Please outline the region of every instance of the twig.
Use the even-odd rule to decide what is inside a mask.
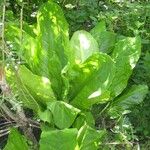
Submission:
[[[9,131],[6,132],[2,134],[0,134],[0,137],[2,137],[7,135],[11,132]]]
[[[5,53],[4,55],[5,47],[5,42],[4,38],[5,34],[5,17],[6,5],[5,7],[6,1],[4,0],[3,4],[4,2],[3,7],[2,21],[2,49],[3,47],[2,52],[2,59],[4,62],[5,58]],[[4,68],[4,65],[3,66]]]

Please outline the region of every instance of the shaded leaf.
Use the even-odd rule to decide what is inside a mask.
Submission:
[[[45,121],[43,122],[53,123],[53,120],[52,113],[47,109],[43,111],[39,111],[38,113],[38,117],[39,115],[40,120]]]
[[[96,25],[90,32],[92,35],[96,40],[98,42],[101,35],[101,31],[102,32],[106,31],[106,25],[104,21],[100,21],[102,22],[98,22]]]
[[[91,112],[81,112],[80,114],[76,119],[73,125],[73,127],[79,129],[86,123],[88,126],[93,127],[95,126],[95,121],[93,116]]]
[[[56,102],[52,102],[47,104],[47,108],[52,112],[55,125],[59,128],[62,129],[70,127],[73,123],[77,116],[80,111],[81,110],[77,109],[74,107],[62,101],[54,101]]]
[[[78,139],[80,150],[97,150],[98,148],[98,143],[101,142],[102,139],[106,133],[106,131],[104,130],[96,130],[86,125],[85,125],[82,127],[81,128],[78,133]]]
[[[113,49],[115,45],[116,39],[116,35],[115,34],[111,32],[105,31],[106,32],[102,32],[101,31],[100,36],[98,40],[99,47],[100,51],[106,53],[110,53]]]
[[[112,117],[116,117],[122,114],[128,113],[130,109],[131,108],[135,105],[140,104],[143,100],[148,92],[148,87],[145,85],[135,85],[133,86],[120,96],[114,100],[109,111],[109,113]]]
[[[114,45],[115,47],[116,38],[116,34],[112,32],[106,31],[106,26],[104,21],[102,21],[98,23],[90,32],[92,35],[96,40],[99,46],[99,50],[102,52],[106,53],[110,53],[113,49]]]
[[[40,142],[40,150],[75,150],[75,149],[77,145],[77,133],[78,133],[77,129],[73,128],[72,129],[56,130],[42,131]]]

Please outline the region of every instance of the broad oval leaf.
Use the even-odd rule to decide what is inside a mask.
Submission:
[[[89,58],[86,62],[82,64],[77,66],[77,65],[69,70],[68,71],[68,77],[70,84],[69,99],[74,106],[78,108],[87,109],[89,109],[93,104],[98,103],[103,103],[107,101],[108,101],[110,95],[108,94],[111,92],[107,91],[107,90],[111,83],[113,79],[115,70],[114,62],[112,60],[108,55],[101,53],[97,53]]]
[[[77,136],[78,130],[74,128],[70,129],[56,130],[42,131],[42,132],[40,140],[40,150],[76,150],[74,149],[78,146],[77,143]]]
[[[37,56],[38,58],[37,72],[39,75],[43,75],[47,77],[51,80],[52,84],[52,87],[58,99],[61,99],[61,94],[63,85],[61,77],[61,71],[63,67],[64,67],[66,63],[65,50],[68,46],[69,39],[68,32],[68,25],[65,19],[62,11],[60,7],[55,3],[51,2],[46,2],[48,3],[43,4],[38,12],[37,17],[37,38],[39,43],[39,47]]]
[[[131,74],[132,74],[132,70],[135,66],[140,56],[141,50],[141,41],[139,37],[134,37],[136,38],[125,38],[119,41],[118,41],[112,54],[112,58],[115,62],[116,70],[115,76],[113,80],[111,87],[110,85],[111,96],[114,97],[118,96],[125,88],[127,86],[128,80]]]
[[[27,139],[24,138],[26,137],[24,137],[19,133],[17,129],[13,128],[12,128],[9,135],[6,146],[5,146],[4,150],[29,150],[29,148],[27,144]]]
[[[72,54],[70,54],[70,56],[71,62],[82,63],[93,54],[94,54],[94,53],[99,51],[97,42],[96,41],[92,36],[91,34],[85,31],[81,30],[82,31],[76,31],[73,35],[70,41],[70,45]]]
[[[80,111],[80,110],[62,101],[54,101],[56,102],[51,102],[47,104],[47,107],[52,113],[54,121],[54,123],[57,127],[61,129],[68,128],[72,125],[75,120],[77,116]]]
[[[32,71],[34,73],[41,76],[44,76],[50,79],[52,84],[52,87],[57,98],[58,99],[62,99],[61,97],[63,85],[63,82],[61,76],[61,71],[67,62],[65,54],[66,51],[68,51],[69,46],[68,25],[65,19],[62,11],[60,7],[56,3],[52,2],[48,2],[44,4],[43,4],[39,10],[37,16],[37,28],[30,28],[30,27],[26,25],[25,30],[22,30],[22,31],[18,28],[14,26],[13,27],[9,26],[6,30],[6,39],[11,42],[10,46],[14,46],[13,47],[14,50],[18,51],[18,55],[25,60]]]

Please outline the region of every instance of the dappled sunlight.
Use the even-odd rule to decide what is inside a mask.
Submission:
[[[42,77],[42,81],[43,85],[51,84],[50,83],[50,82],[48,78],[44,77]]]
[[[133,55],[131,55],[129,59],[129,62],[132,69],[135,67],[136,63],[135,58],[135,54]]]
[[[101,96],[102,92],[100,88],[99,90],[96,91],[91,94],[88,98],[89,99],[95,98]]]
[[[136,41],[137,43],[136,38],[128,38],[128,44],[132,45],[130,46],[135,46]]]
[[[95,60],[96,61],[90,61],[88,64],[92,65],[94,69],[97,69],[95,68],[100,67],[100,62]]]
[[[90,42],[84,34],[80,34],[79,36],[80,46],[85,49],[88,49],[90,46]]]
[[[103,82],[104,87],[107,87],[108,84],[110,84],[110,81],[112,77],[109,75],[108,76],[104,83]]]
[[[83,68],[83,72],[86,73],[90,73],[90,69],[88,68]]]

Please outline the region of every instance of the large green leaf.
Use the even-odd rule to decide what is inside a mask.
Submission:
[[[24,28],[21,30],[17,24],[13,23],[8,23],[5,30],[5,37],[8,44],[13,52],[17,52],[15,53],[21,58],[28,63],[29,63],[30,67],[32,68],[35,62],[37,62],[36,58],[38,46],[38,43],[35,38],[36,36],[36,35],[33,30],[33,27],[30,26],[24,23],[23,26]]]
[[[10,45],[14,51],[15,50],[16,50],[18,55],[28,64],[33,73],[38,74],[36,75],[44,76],[50,79],[52,84],[52,87],[57,98],[61,99],[62,90],[63,86],[63,82],[61,76],[61,71],[67,62],[66,58],[64,53],[67,53],[69,49],[68,25],[65,19],[62,11],[60,7],[55,3],[51,2],[46,2],[48,3],[43,4],[38,12],[37,17],[37,28],[29,27],[29,26],[25,24],[25,26],[22,31],[17,26],[13,26],[9,25],[6,29],[6,40],[9,41]]]
[[[21,32],[19,28],[18,29],[17,25],[10,23],[5,27],[5,37],[7,42],[11,48],[11,50],[18,51],[22,50],[20,49],[21,43],[20,45],[21,40],[20,42],[21,38]]]
[[[114,63],[111,58],[107,55],[102,53],[97,53],[89,58],[85,63],[78,65],[77,65],[72,68],[68,70],[68,76],[70,84],[70,88],[69,95],[68,97],[73,105],[79,108],[89,109],[93,104],[102,102],[100,103],[106,102],[109,98],[109,91],[107,91],[107,90],[111,83],[114,76],[115,68]]]
[[[28,69],[24,66],[21,65],[19,68],[18,72],[18,76],[21,80],[21,81],[26,88],[27,88],[30,93],[35,99],[38,102],[42,104],[46,105],[46,103],[51,101],[55,101],[56,99],[54,95],[53,91],[51,87],[51,84],[48,78],[44,77],[38,76],[34,74]]]
[[[76,31],[73,35],[70,41],[71,52],[72,52],[69,57],[70,57],[70,61],[73,62],[75,61],[77,63],[82,63],[89,57],[94,53],[99,51],[97,42],[96,41],[91,35],[91,34],[85,31],[81,30],[82,31]]]
[[[78,141],[80,149],[81,150],[97,150],[98,148],[98,142],[99,144],[106,133],[107,132],[103,130],[99,131],[94,129],[90,127],[85,124],[83,127],[82,126],[78,133]]]
[[[131,74],[132,74],[132,70],[135,66],[140,56],[141,50],[141,41],[139,37],[134,37],[136,38],[125,38],[119,41],[118,42],[116,45],[112,55],[113,60],[114,59],[116,67],[116,71],[115,76],[113,80],[112,84],[110,88],[112,98],[113,97],[118,96],[125,88],[127,86],[128,80]]]
[[[19,100],[23,102],[24,106],[34,110],[34,111],[38,112],[40,107],[45,106],[46,106],[46,103],[51,101],[55,101],[56,99],[52,90],[50,81],[46,77],[38,76],[34,74],[28,69],[25,66],[21,65],[20,65],[18,70],[14,71],[16,70],[9,69],[11,70],[6,70],[7,80],[11,87],[15,95],[16,93],[19,97]]]
[[[42,131],[40,142],[40,150],[75,150],[75,149],[77,146],[77,133],[78,133],[77,129],[73,128],[72,129],[56,130]]]
[[[123,93],[124,94],[115,99],[110,107],[109,113],[111,115],[109,116],[116,117],[119,115],[127,113],[129,109],[133,107],[133,106],[141,103],[145,97],[148,92],[148,87],[145,85],[134,85],[125,92]]]
[[[62,11],[60,7],[55,3],[51,2],[46,2],[48,3],[43,4],[39,11],[38,10],[37,19],[37,34],[38,34],[37,38],[39,43],[39,47],[37,55],[38,61],[36,69],[36,71],[39,75],[43,75],[50,78],[50,79],[52,83],[52,87],[57,96],[58,99],[61,99],[62,86],[61,71],[64,66],[65,66],[66,62],[65,51],[68,47],[69,42],[68,29],[68,25],[65,19]]]
[[[19,76],[18,75],[17,69],[16,71],[15,68],[8,68],[5,70],[6,78],[6,79],[14,95],[17,96],[17,99],[22,102],[23,102],[23,106],[24,106],[31,109],[35,112],[37,113],[40,109],[40,107],[36,100],[34,98],[31,94],[30,92],[22,82]]]
[[[29,150],[29,148],[27,144],[27,140],[19,133],[17,129],[13,128],[12,128],[9,135],[6,146],[5,146],[4,150]]]
[[[47,106],[50,111],[52,112],[55,125],[59,128],[61,129],[68,128],[72,125],[75,120],[77,116],[80,111],[81,110],[77,109],[70,105],[62,101],[54,101],[56,102],[51,102],[47,104],[49,106]]]

